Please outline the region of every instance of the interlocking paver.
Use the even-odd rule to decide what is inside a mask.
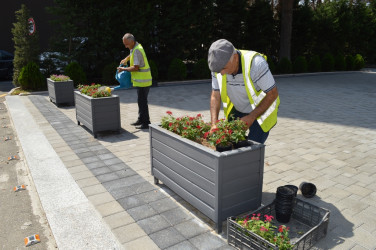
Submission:
[[[281,100],[278,124],[271,132],[266,145],[263,202],[269,202],[274,198],[276,188],[281,185],[289,184],[298,185],[303,181],[313,182],[318,188],[317,194],[314,198],[306,200],[331,210],[328,236],[316,245],[322,249],[359,249],[372,246],[362,238],[375,231],[372,216],[376,210],[375,202],[376,176],[376,122],[373,108],[376,104],[375,98],[366,95],[357,89],[367,89],[367,93],[374,93],[376,87],[363,78],[376,76],[359,73],[349,73],[344,77],[340,75],[318,75],[298,77],[276,78]],[[89,197],[108,192],[124,211],[107,216],[104,220],[111,224],[125,247],[136,247],[142,242],[153,242],[161,248],[181,249],[194,247],[198,249],[228,249],[225,240],[212,232],[214,223],[162,184],[155,187],[150,171],[149,132],[138,130],[128,124],[137,117],[137,98],[134,90],[118,92],[121,102],[121,109],[129,112],[121,112],[122,130],[120,134],[101,134],[95,140],[91,133],[76,124],[74,108],[60,109],[49,103],[46,96],[35,96],[31,98],[44,115],[37,114],[40,126],[72,175],[76,177],[85,176],[83,164],[95,175],[99,177],[100,181],[95,177],[78,180],[78,184]],[[149,110],[152,123],[158,123],[168,109],[176,116],[202,114],[206,120],[210,120],[208,101],[212,85],[207,84],[151,88],[149,96]],[[156,235],[166,235],[177,233],[183,237],[176,242],[157,241]],[[153,230],[147,219],[168,221],[167,227]],[[143,227],[133,222],[131,216],[125,211],[130,211]],[[362,103],[346,102],[342,101],[356,98],[361,99]],[[204,224],[207,228],[195,225],[195,220]],[[136,231],[125,235],[132,226]],[[126,225],[120,224],[121,217],[125,218]],[[140,215],[141,208],[145,208],[145,215]],[[186,215],[189,220],[180,222]],[[79,159],[72,160],[75,153]],[[142,218],[149,214],[154,216]]]

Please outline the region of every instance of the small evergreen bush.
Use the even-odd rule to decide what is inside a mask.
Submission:
[[[151,68],[151,73],[153,81],[159,80],[158,79],[158,68],[156,63],[152,60],[149,61],[150,70]]]
[[[65,75],[68,75],[74,82],[75,86],[77,86],[80,84],[85,84],[87,80],[85,72],[84,72],[82,67],[76,62],[71,62],[65,67],[64,71]]]
[[[344,56],[341,54],[337,54],[335,57],[335,66],[335,70],[340,71],[342,71],[346,69],[346,64]]]
[[[284,57],[279,61],[279,62],[277,66],[277,70],[276,68],[277,73],[284,74],[288,74],[292,72],[292,64],[290,60],[288,58]]]
[[[307,61],[305,57],[303,56],[299,56],[294,60],[293,65],[293,72],[296,73],[303,73],[307,72]]]
[[[275,64],[272,58],[271,57],[267,57],[267,61],[269,68],[272,74],[273,73],[274,75],[275,71]]]
[[[206,59],[200,59],[194,66],[193,70],[193,74],[195,78],[200,79],[207,79],[211,78],[211,73]]]
[[[335,62],[334,59],[333,55],[330,53],[326,53],[323,58],[322,61],[322,71],[327,71],[325,72],[332,71],[333,71]]]
[[[320,59],[318,55],[315,55],[314,57],[313,55],[308,64],[308,71],[311,72],[317,72],[321,71],[321,63]]]
[[[168,69],[168,79],[171,80],[182,80],[186,79],[187,73],[186,65],[184,64],[182,60],[175,58],[171,61],[171,62]]]
[[[102,81],[107,85],[114,85],[119,84],[115,78],[115,73],[116,75],[117,68],[119,65],[118,63],[114,62],[111,63],[106,65],[105,65],[102,71]]]
[[[346,70],[349,71],[350,71],[354,69],[354,57],[350,55],[347,55],[345,59],[346,63]]]
[[[27,65],[22,68],[19,75],[18,80],[22,89],[25,90],[44,90],[48,87],[47,86],[46,80],[40,71],[39,66],[35,63],[30,61]]]
[[[359,70],[363,68],[365,66],[365,62],[363,58],[360,54],[356,54],[355,58],[354,59],[354,68],[355,70]]]

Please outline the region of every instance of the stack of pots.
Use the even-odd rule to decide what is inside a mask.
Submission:
[[[290,187],[286,186],[282,186],[277,188],[275,203],[276,218],[278,222],[283,223],[289,223],[293,208],[293,202],[296,195],[296,191],[298,191]]]

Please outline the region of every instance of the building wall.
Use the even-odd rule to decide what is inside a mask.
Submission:
[[[53,30],[51,25],[49,22],[52,18],[52,16],[46,12],[45,7],[53,5],[53,0],[1,0],[0,17],[0,50],[5,50],[9,52],[14,53],[14,44],[12,40],[13,36],[11,32],[13,25],[16,21],[15,12],[21,8],[21,4],[25,4],[30,10],[31,14],[35,21],[36,29],[38,32],[40,40],[40,47],[41,51],[47,51],[49,44],[49,40],[52,35]]]

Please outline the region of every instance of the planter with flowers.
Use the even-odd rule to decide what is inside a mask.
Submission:
[[[99,84],[93,84],[91,85],[79,85],[79,91],[74,92],[76,108],[76,117],[78,125],[82,124],[92,132],[95,138],[97,137],[97,133],[103,131],[119,131],[121,127],[120,114],[120,101],[118,95],[112,95],[110,89],[101,87]]]
[[[293,205],[292,219],[286,224],[281,224],[276,220],[272,220],[276,217],[275,205],[275,201],[255,211],[243,215],[239,217],[228,217],[227,224],[228,234],[227,236],[228,244],[238,249],[278,249],[285,250],[289,249],[302,250],[311,248],[317,242],[322,238],[326,236],[329,222],[329,216],[330,212],[326,209],[318,207],[295,197]]]
[[[202,121],[201,114],[194,117],[186,116],[175,119],[169,111],[168,116],[163,117],[161,126],[153,124],[150,125],[151,170],[156,185],[160,180],[172,190],[207,216],[216,223],[217,232],[222,232],[222,222],[229,216],[243,213],[252,209],[256,209],[261,205],[264,161],[264,145],[250,141],[248,146],[223,152],[217,152],[213,146],[218,140],[214,135],[209,132],[211,126]],[[226,137],[229,133],[228,128],[225,138],[222,138],[221,125],[220,123],[216,136],[222,140],[231,140]],[[210,149],[206,144],[212,144]]]
[[[57,106],[61,104],[69,104],[74,105],[74,86],[73,82],[68,76],[62,75],[51,75],[50,78],[47,78],[47,82],[48,90],[50,101],[56,104]]]

